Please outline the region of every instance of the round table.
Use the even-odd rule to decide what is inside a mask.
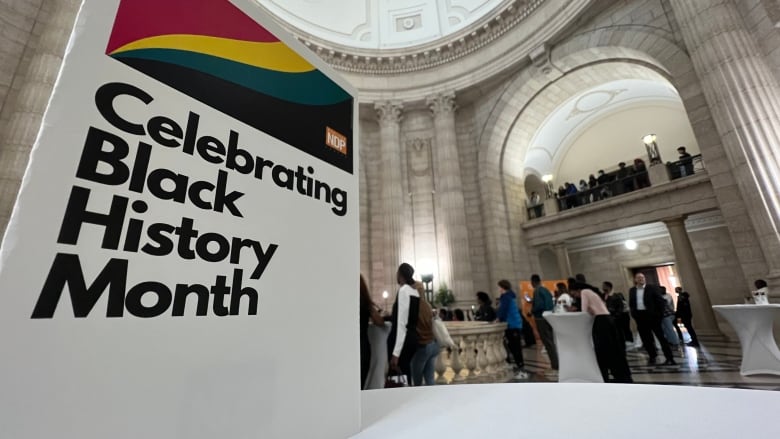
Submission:
[[[559,382],[580,382],[603,383],[603,378],[600,372],[593,347],[592,336],[593,317],[589,313],[579,312],[553,313],[548,311],[543,313],[543,317],[549,322],[553,329],[559,360]]]
[[[780,353],[773,334],[773,321],[780,313],[780,304],[754,305],[747,304],[743,305],[718,305],[711,307],[721,314],[735,330],[740,341],[742,352],[741,374],[744,376],[758,374],[775,374],[780,375]]]

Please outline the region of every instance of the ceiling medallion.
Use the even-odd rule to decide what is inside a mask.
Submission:
[[[294,28],[282,23],[299,40],[332,66],[340,70],[363,74],[391,74],[413,72],[435,67],[452,61],[476,51],[495,40],[524,20],[547,0],[516,0],[468,33],[455,34],[454,37],[436,46],[424,48],[415,52],[398,55],[380,54],[383,52],[357,52],[358,49],[331,48],[302,36]],[[407,23],[404,21],[401,26],[406,27]]]
[[[568,120],[579,115],[593,112],[604,108],[614,101],[617,96],[629,90],[627,89],[616,89],[614,90],[594,90],[583,95],[578,98],[566,119]]]

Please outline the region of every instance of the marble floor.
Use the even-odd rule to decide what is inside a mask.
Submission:
[[[675,351],[676,366],[662,366],[663,356],[659,351],[659,364],[655,366],[647,366],[648,356],[641,347],[630,349],[627,354],[633,377],[635,383],[679,385],[718,387],[768,390],[780,390],[780,376],[770,375],[759,375],[744,377],[740,374],[741,350],[738,342],[719,339],[702,339],[700,348],[685,347],[683,351]],[[550,373],[549,357],[543,352],[541,342],[523,349],[524,357],[529,379],[522,382],[556,382],[558,378]]]

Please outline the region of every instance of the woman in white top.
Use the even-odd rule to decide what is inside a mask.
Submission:
[[[397,273],[397,281],[400,286],[392,310],[392,327],[388,339],[388,344],[391,370],[407,375],[408,382],[412,382],[410,362],[418,347],[417,324],[419,313],[420,297],[418,291],[413,287],[415,283],[413,279],[414,270],[411,265],[404,263],[399,266]]]

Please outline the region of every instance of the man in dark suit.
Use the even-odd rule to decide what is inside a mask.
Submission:
[[[634,280],[636,285],[629,290],[629,307],[631,316],[635,320],[642,343],[650,358],[647,364],[652,365],[656,364],[657,353],[653,337],[654,333],[660,343],[666,360],[665,365],[676,365],[670,347],[664,336],[661,325],[665,303],[658,287],[646,284],[645,276],[641,273],[637,273]]]

